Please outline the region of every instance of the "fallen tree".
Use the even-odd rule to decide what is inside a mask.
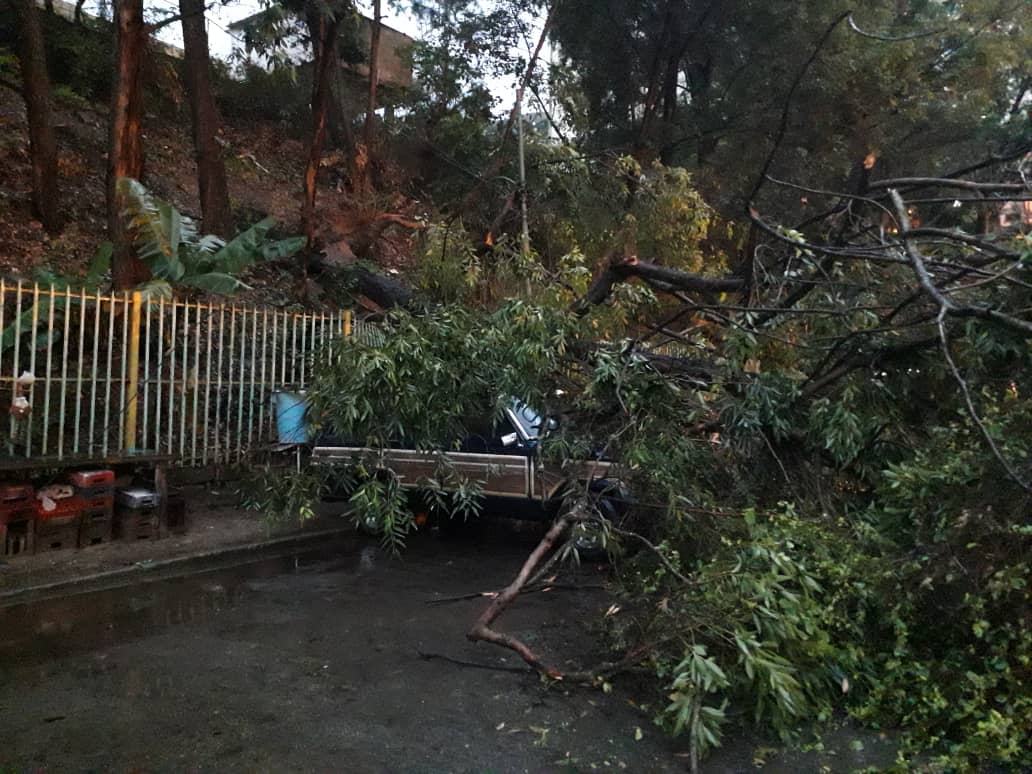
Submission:
[[[1026,341],[1032,305],[1028,244],[1019,226],[989,234],[951,200],[925,207],[919,197],[937,199],[933,179],[888,186],[871,182],[869,194],[824,193],[847,206],[799,230],[751,213],[757,236],[747,278],[727,269],[727,261],[682,260],[640,238],[626,239],[586,278],[587,259],[526,277],[500,261],[475,279],[508,299],[492,304],[475,288],[466,303],[435,303],[425,289],[386,285],[386,342],[376,348],[345,340],[318,370],[310,392],[316,413],[377,449],[408,438],[440,453],[469,431],[468,418],[514,397],[563,421],[541,439],[541,454],[560,462],[603,448],[635,495],[636,507],[614,519],[593,506],[590,482],[570,495],[565,507],[508,587],[492,595],[467,636],[511,650],[547,678],[596,683],[634,665],[648,665],[669,702],[657,713],[659,722],[688,734],[696,756],[718,743],[729,705],[752,708],[756,721],[781,732],[840,709],[904,729],[915,752],[930,735],[951,735],[954,760],[975,760],[987,750],[1022,750],[1030,730],[1025,722],[979,731],[975,725],[1001,701],[1017,718],[1029,708],[1020,684],[1022,652],[1029,647],[1027,492],[1032,433],[1024,384],[1032,372]],[[497,624],[540,575],[573,551],[572,535],[589,526],[602,532],[619,582],[607,622],[613,657],[600,664],[542,653]],[[353,493],[357,519],[382,523],[388,545],[399,548],[414,523],[397,488],[373,478]],[[998,179],[936,178],[943,191],[973,185],[1008,202],[1030,163],[1021,158],[981,168]],[[421,483],[446,507],[469,508],[478,488],[444,468]],[[440,272],[448,269],[451,248],[431,240]],[[976,639],[1003,671],[970,654]],[[662,185],[685,191],[683,181],[660,173]],[[959,669],[978,677],[962,685],[949,678]],[[957,713],[937,702],[944,691],[953,707],[978,707]],[[687,251],[705,252],[705,228]],[[928,688],[914,688],[914,674],[930,674]],[[459,245],[458,260],[472,262],[475,252]],[[386,280],[369,274],[370,293]],[[992,683],[992,697],[975,686]]]

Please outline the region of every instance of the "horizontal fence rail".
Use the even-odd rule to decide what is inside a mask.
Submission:
[[[0,462],[79,458],[106,458],[145,453],[171,455],[180,465],[193,466],[240,461],[251,451],[274,444],[277,436],[272,397],[276,391],[301,391],[310,383],[314,363],[332,339],[349,336],[370,344],[382,343],[383,334],[373,326],[354,320],[350,311],[327,313],[296,313],[257,307],[198,303],[186,300],[145,298],[139,293],[92,293],[0,281],[0,399],[11,405],[7,436],[0,453]]]

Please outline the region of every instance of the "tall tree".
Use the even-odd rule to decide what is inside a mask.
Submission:
[[[559,96],[572,108],[568,119],[581,130],[580,142],[597,150],[616,148],[692,169],[709,202],[727,213],[739,214],[761,169],[782,180],[802,170],[813,187],[841,189],[852,166],[841,162],[877,152],[884,173],[905,175],[911,170],[981,158],[987,142],[1000,141],[1015,128],[997,119],[1014,102],[1027,68],[1032,26],[1016,4],[977,0],[942,3],[881,2],[859,6],[840,0],[566,0],[559,4],[552,36],[574,85]],[[798,83],[794,81],[832,21],[853,8],[853,15],[834,29]],[[792,211],[797,196],[767,186],[762,196],[777,198],[778,211]]]
[[[232,220],[225,166],[217,139],[219,119],[210,81],[208,40],[205,27],[204,0],[180,0],[179,5],[182,18],[185,58],[186,85],[190,103],[203,227],[206,232],[228,237],[232,230]]]
[[[369,52],[369,82],[367,110],[365,120],[363,141],[368,154],[373,142],[375,123],[375,112],[377,108],[377,96],[379,77],[379,53],[382,27],[381,0],[374,0],[370,47]]]
[[[128,289],[148,279],[149,271],[145,263],[135,255],[126,234],[122,214],[126,205],[117,191],[116,182],[121,178],[141,179],[143,173],[144,161],[142,141],[142,67],[148,33],[144,21],[142,0],[117,0],[115,9],[116,25],[116,67],[112,103],[107,181],[108,221],[109,235],[115,246],[112,262],[113,283],[116,289]]]
[[[308,162],[304,177],[302,219],[306,241],[302,270],[307,273],[307,259],[315,245],[315,208],[317,179],[327,127],[327,113],[330,99],[332,67],[336,49],[335,44],[344,7],[327,8],[313,2],[306,11],[313,52],[312,98],[311,102],[312,120]]]
[[[20,21],[21,36],[19,56],[22,74],[22,87],[28,118],[32,175],[32,201],[33,213],[51,234],[60,228],[57,170],[57,153],[52,121],[50,90],[42,26],[33,0],[13,0],[13,7]]]

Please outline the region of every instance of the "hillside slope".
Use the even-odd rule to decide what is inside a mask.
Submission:
[[[26,116],[22,99],[11,83],[0,82],[0,275],[9,280],[33,281],[44,268],[73,281],[84,274],[99,246],[106,240],[105,187],[107,135],[106,107],[89,105],[77,97],[59,97],[55,102],[62,212],[66,223],[60,235],[48,236],[30,213],[31,184]],[[261,123],[246,127],[225,126],[223,134],[232,207],[237,227],[242,228],[270,214],[280,222],[276,232],[284,235],[300,233],[301,182],[307,153],[304,145],[275,123]],[[147,114],[145,121],[146,183],[155,194],[174,203],[184,214],[199,218],[197,184],[187,105],[182,104],[170,115]],[[340,245],[366,226],[376,209],[355,203],[339,182],[341,175],[329,164],[321,177],[318,208],[325,242]],[[297,267],[290,263],[255,267],[245,279],[254,289],[240,294],[235,300],[287,305],[296,301]],[[357,256],[394,265],[405,263],[412,241],[403,233],[387,233],[379,243]],[[337,306],[341,300],[330,293],[320,299],[322,305]]]

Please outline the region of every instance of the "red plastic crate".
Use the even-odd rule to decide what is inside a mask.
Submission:
[[[106,543],[112,541],[113,529],[113,520],[110,514],[102,516],[98,514],[87,511],[83,515],[79,528],[78,543],[79,548]]]
[[[31,517],[9,522],[0,522],[0,556],[10,556],[31,554],[35,552],[35,519]],[[34,511],[29,512],[34,516]]]
[[[54,510],[46,511],[41,500],[36,499],[36,517],[39,522],[73,521],[79,519],[84,509],[84,501],[78,496],[56,500]]]
[[[83,504],[83,509],[88,511],[105,510],[109,513],[113,512],[114,504],[114,498],[113,493],[105,496],[95,496],[85,497],[79,494],[79,498]]]
[[[75,487],[75,494],[86,500],[92,500],[96,498],[114,498],[115,491],[113,485],[106,485],[87,488]]]
[[[0,485],[0,510],[4,510],[27,506],[31,506],[34,496],[34,490],[31,485],[23,484],[9,485]]]
[[[0,525],[3,525],[20,521],[36,519],[36,510],[32,502],[28,502],[17,507],[0,508]]]
[[[77,487],[84,489],[89,489],[104,486],[114,486],[115,474],[113,470],[90,470],[88,471],[79,471],[73,472],[68,475],[68,481]]]

